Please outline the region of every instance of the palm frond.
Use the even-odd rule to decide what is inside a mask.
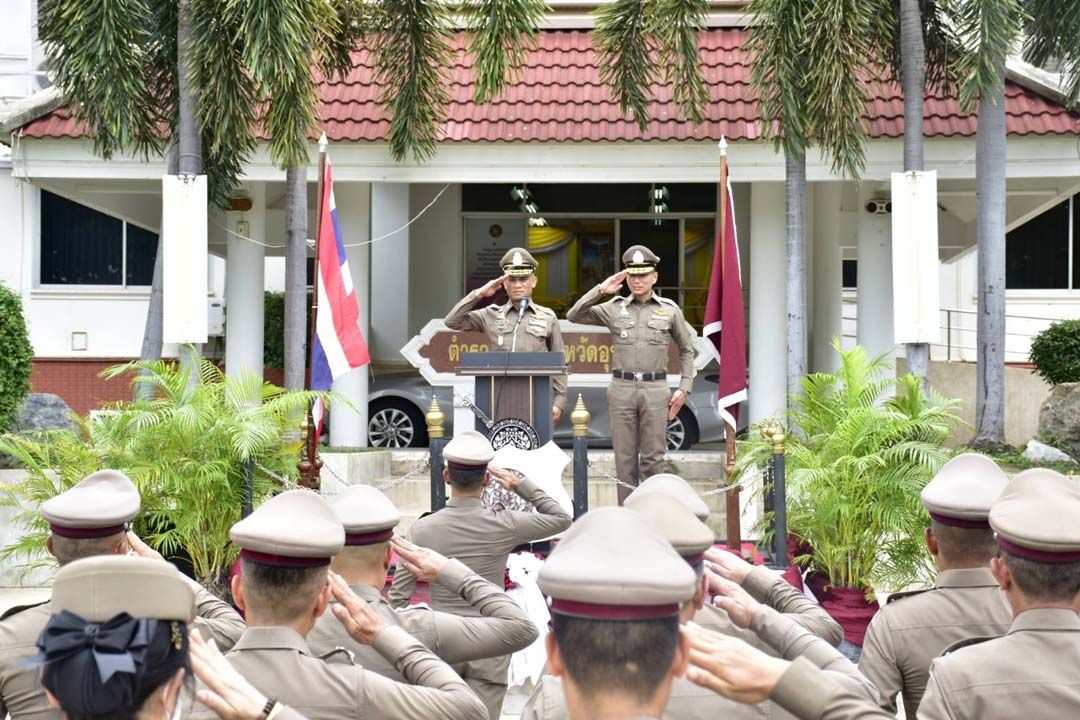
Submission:
[[[652,98],[652,87],[657,78],[655,64],[655,42],[652,37],[652,27],[647,0],[613,0],[600,6],[597,12],[593,37],[598,56],[601,80],[607,85],[618,102],[622,113],[631,115],[642,132],[646,131],[650,119],[649,108]]]
[[[513,79],[523,63],[527,51],[536,44],[537,30],[548,12],[547,0],[473,0],[461,6],[470,38],[470,51],[474,57],[474,70],[476,74],[475,102],[486,103],[498,96]]]

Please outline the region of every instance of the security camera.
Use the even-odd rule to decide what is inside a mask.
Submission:
[[[892,210],[892,204],[890,200],[874,198],[868,201],[865,206],[865,210],[871,214],[876,214],[880,215],[891,214]]]

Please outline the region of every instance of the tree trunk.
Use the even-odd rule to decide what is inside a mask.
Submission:
[[[159,236],[156,253],[143,340],[139,359],[145,361],[160,360],[163,346],[163,263],[164,227]],[[168,174],[175,175],[178,171],[178,151],[175,143],[170,142],[166,161]],[[136,401],[153,399],[155,393],[152,385],[145,383],[136,383],[134,389],[134,397]]]
[[[290,165],[286,172],[286,247],[285,251],[286,265],[284,311],[284,385],[289,390],[304,389],[308,338],[307,327],[308,308],[306,295],[307,227],[307,165]]]
[[[904,136],[904,172],[923,171],[924,165],[923,132],[926,64],[922,23],[919,0],[901,0],[900,5],[902,81],[903,85],[905,131]],[[930,347],[925,343],[907,343],[906,355],[909,372],[923,380],[929,375]]]
[[[993,91],[981,93],[978,109],[976,149],[978,289],[976,417],[976,429],[972,447],[991,448],[1004,443],[1005,301],[1005,283],[1006,119],[1004,97],[1005,58],[1001,57],[996,65],[999,81]]]
[[[178,10],[178,66],[178,121],[176,130],[177,138],[178,170],[180,174],[201,174],[203,170],[201,150],[201,138],[197,117],[197,98],[191,88],[189,73],[190,57],[189,47],[191,35],[190,0],[180,0]],[[198,359],[201,353],[201,346],[191,346],[180,347],[180,362],[191,371],[191,383],[198,382]]]
[[[786,212],[787,224],[786,257],[787,363],[787,391],[794,394],[800,391],[802,379],[807,371],[806,268],[805,245],[805,218],[807,185],[805,151],[795,154],[786,152]]]

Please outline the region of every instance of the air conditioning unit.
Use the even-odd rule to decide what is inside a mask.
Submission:
[[[219,337],[224,335],[225,331],[225,303],[223,299],[211,298],[208,301],[208,335]]]
[[[876,198],[868,201],[865,206],[866,211],[871,214],[884,215],[891,214],[892,210],[892,205],[891,200],[880,198]]]

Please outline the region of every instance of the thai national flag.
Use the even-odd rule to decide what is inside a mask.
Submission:
[[[314,345],[312,350],[310,389],[315,390],[329,390],[333,381],[345,374],[370,362],[369,351],[359,327],[358,304],[348,264],[333,190],[331,164],[327,158],[323,185],[322,216],[319,222],[317,284],[317,312]],[[316,438],[321,433],[324,411],[322,400],[317,400],[311,410],[316,430]]]

